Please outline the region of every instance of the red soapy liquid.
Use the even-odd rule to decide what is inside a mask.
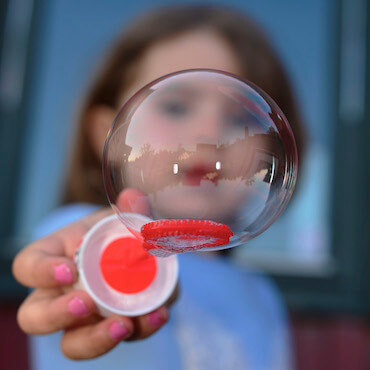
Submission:
[[[170,252],[181,253],[206,248],[211,248],[228,244],[230,238],[233,234],[229,227],[221,223],[205,220],[194,220],[186,219],[184,220],[161,220],[145,224],[141,229],[141,233],[144,239],[143,247],[147,250],[156,249],[164,250]]]
[[[145,289],[151,284],[155,277],[157,272],[157,265],[155,257],[148,254],[142,247],[142,242],[134,238],[124,237],[115,240],[108,245],[103,252],[100,261],[100,269],[103,277],[107,284],[114,289],[122,293],[129,294],[139,293]]]

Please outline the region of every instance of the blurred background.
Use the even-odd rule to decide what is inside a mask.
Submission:
[[[292,320],[297,369],[308,369],[370,369],[370,216],[370,168],[368,164],[370,157],[370,83],[370,29],[369,24],[370,0],[313,0],[302,2],[291,0],[261,0],[257,1],[227,0],[211,2],[249,13],[267,31],[289,74],[307,126],[309,140],[305,163],[300,168],[302,180],[294,201],[283,215],[269,230],[251,242],[249,247],[233,250],[232,257],[237,264],[262,270],[276,281],[287,303]],[[89,80],[111,43],[125,24],[141,13],[162,5],[188,2],[141,0],[133,2],[114,0],[108,2],[100,0],[1,0],[0,5],[0,140],[2,179],[0,186],[0,327],[8,336],[0,336],[0,369],[29,369],[27,338],[16,326],[16,309],[27,293],[11,276],[11,262],[15,255],[29,240],[36,224],[60,203],[66,170],[66,163],[75,131],[73,125],[81,97],[89,85]]]

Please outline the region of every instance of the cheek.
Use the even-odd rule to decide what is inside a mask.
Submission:
[[[135,140],[131,140],[131,146],[135,146],[139,150],[143,145],[149,146],[156,151],[165,150],[177,150],[179,145],[184,143],[189,135],[188,125],[184,122],[177,122],[176,120],[170,119],[154,111],[152,112],[146,112],[145,114],[136,116],[131,122],[130,127],[132,137],[135,137]]]
[[[269,151],[268,147],[263,139],[251,138],[247,140],[240,140],[225,150],[223,155],[224,169],[228,178],[240,178],[247,180],[251,178],[264,160],[266,156],[268,156]]]
[[[148,147],[144,147],[139,156],[126,162],[124,175],[127,186],[136,188],[148,195],[157,193],[168,187],[175,186],[177,179],[174,175],[173,163],[176,162],[177,153],[164,150],[154,150]]]

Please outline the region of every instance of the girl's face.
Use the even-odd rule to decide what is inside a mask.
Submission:
[[[158,78],[167,74],[181,70],[197,68],[206,68],[226,71],[237,75],[241,75],[241,69],[238,61],[230,45],[220,36],[209,30],[198,30],[196,31],[190,31],[153,44],[144,54],[138,63],[135,71],[136,79],[134,83],[127,89],[123,92],[121,102],[123,103],[139,89],[145,85]]]
[[[239,124],[243,112],[238,103],[227,97],[231,92],[221,90],[215,81],[183,81],[179,80],[174,86],[156,91],[135,111],[128,129],[125,143],[130,149],[131,157],[125,170],[126,186],[135,187],[142,181],[139,187],[148,197],[157,218],[199,218],[212,219],[220,222],[231,219],[246,197],[251,196],[246,171],[251,154],[244,125]],[[143,86],[164,75],[181,70],[203,68],[220,70],[240,75],[241,71],[237,60],[228,43],[214,32],[205,30],[190,32],[158,42],[148,49],[137,65],[135,72],[136,80],[121,96],[122,103]],[[237,141],[238,145],[228,145]],[[245,178],[239,178],[242,172]]]

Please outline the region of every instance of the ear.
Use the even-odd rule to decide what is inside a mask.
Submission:
[[[115,110],[108,106],[103,105],[99,105],[92,108],[88,113],[87,118],[88,122],[87,133],[88,138],[98,158],[102,158],[103,154],[104,146],[108,133],[112,125],[115,118],[116,114]]]

